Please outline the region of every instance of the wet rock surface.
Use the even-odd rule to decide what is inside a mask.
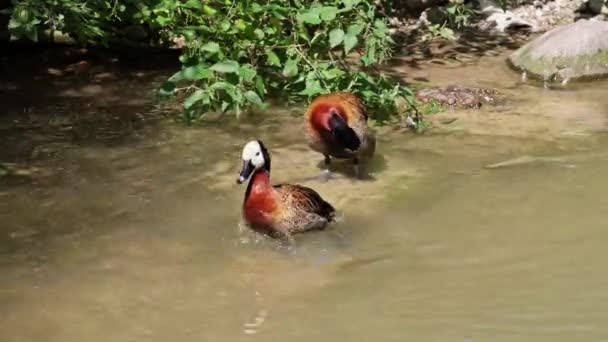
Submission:
[[[575,23],[558,27],[546,33],[525,45],[513,53],[509,58],[510,63],[516,68],[526,72],[531,76],[542,78],[547,81],[556,80],[564,80],[604,76],[608,74],[608,22],[593,20],[580,20]]]
[[[448,85],[450,86],[428,88],[418,91],[416,94],[417,99],[423,102],[435,101],[443,105],[460,108],[478,108],[484,105],[492,105],[497,103],[501,99],[501,95],[496,91],[491,89],[462,87],[457,85]]]

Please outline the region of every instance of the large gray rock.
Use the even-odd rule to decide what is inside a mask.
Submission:
[[[510,63],[515,67],[526,72],[529,76],[541,78],[545,80],[566,80],[571,79],[604,76],[608,75],[608,22],[583,20],[571,24],[558,27],[544,34],[515,51],[509,58]]]

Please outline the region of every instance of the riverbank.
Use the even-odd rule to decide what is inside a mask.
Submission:
[[[29,47],[12,49],[1,59],[3,80],[0,84],[0,98],[7,109],[0,118],[0,129],[6,138],[1,148],[5,163],[23,163],[42,154],[52,154],[68,144],[112,144],[149,130],[154,130],[160,122],[170,121],[178,113],[179,107],[160,103],[157,93],[158,85],[179,67],[176,52],[167,52],[150,55],[121,53],[105,50],[85,50],[72,47],[37,47],[33,54]],[[582,84],[572,84],[565,88],[545,89],[542,84],[522,80],[521,75],[510,69],[506,62],[506,55],[526,41],[524,37],[473,35],[468,39],[453,42],[439,41],[408,46],[383,70],[417,88],[454,85],[496,90],[504,100],[492,105],[484,105],[480,108],[457,109],[441,108],[436,112],[425,117],[432,125],[426,134],[436,133],[490,135],[550,141],[571,136],[582,135],[605,129],[606,121],[600,109],[604,97],[601,86],[587,87]],[[206,123],[202,125],[232,125],[233,117],[225,116],[220,123]],[[397,127],[378,127],[379,131],[392,130]],[[298,116],[302,109],[294,108],[289,110]],[[403,129],[403,134],[412,134],[409,130]]]

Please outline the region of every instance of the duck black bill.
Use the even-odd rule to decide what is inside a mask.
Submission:
[[[246,160],[248,161],[243,161],[243,165],[241,171],[237,180],[237,184],[241,184],[245,182],[250,176],[254,170],[255,169],[250,160]]]

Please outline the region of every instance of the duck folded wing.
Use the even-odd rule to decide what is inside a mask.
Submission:
[[[298,185],[290,184],[281,184],[274,187],[279,193],[287,207],[295,212],[301,212],[319,215],[329,221],[333,220],[335,213],[334,207],[323,199],[316,191],[310,188]]]

